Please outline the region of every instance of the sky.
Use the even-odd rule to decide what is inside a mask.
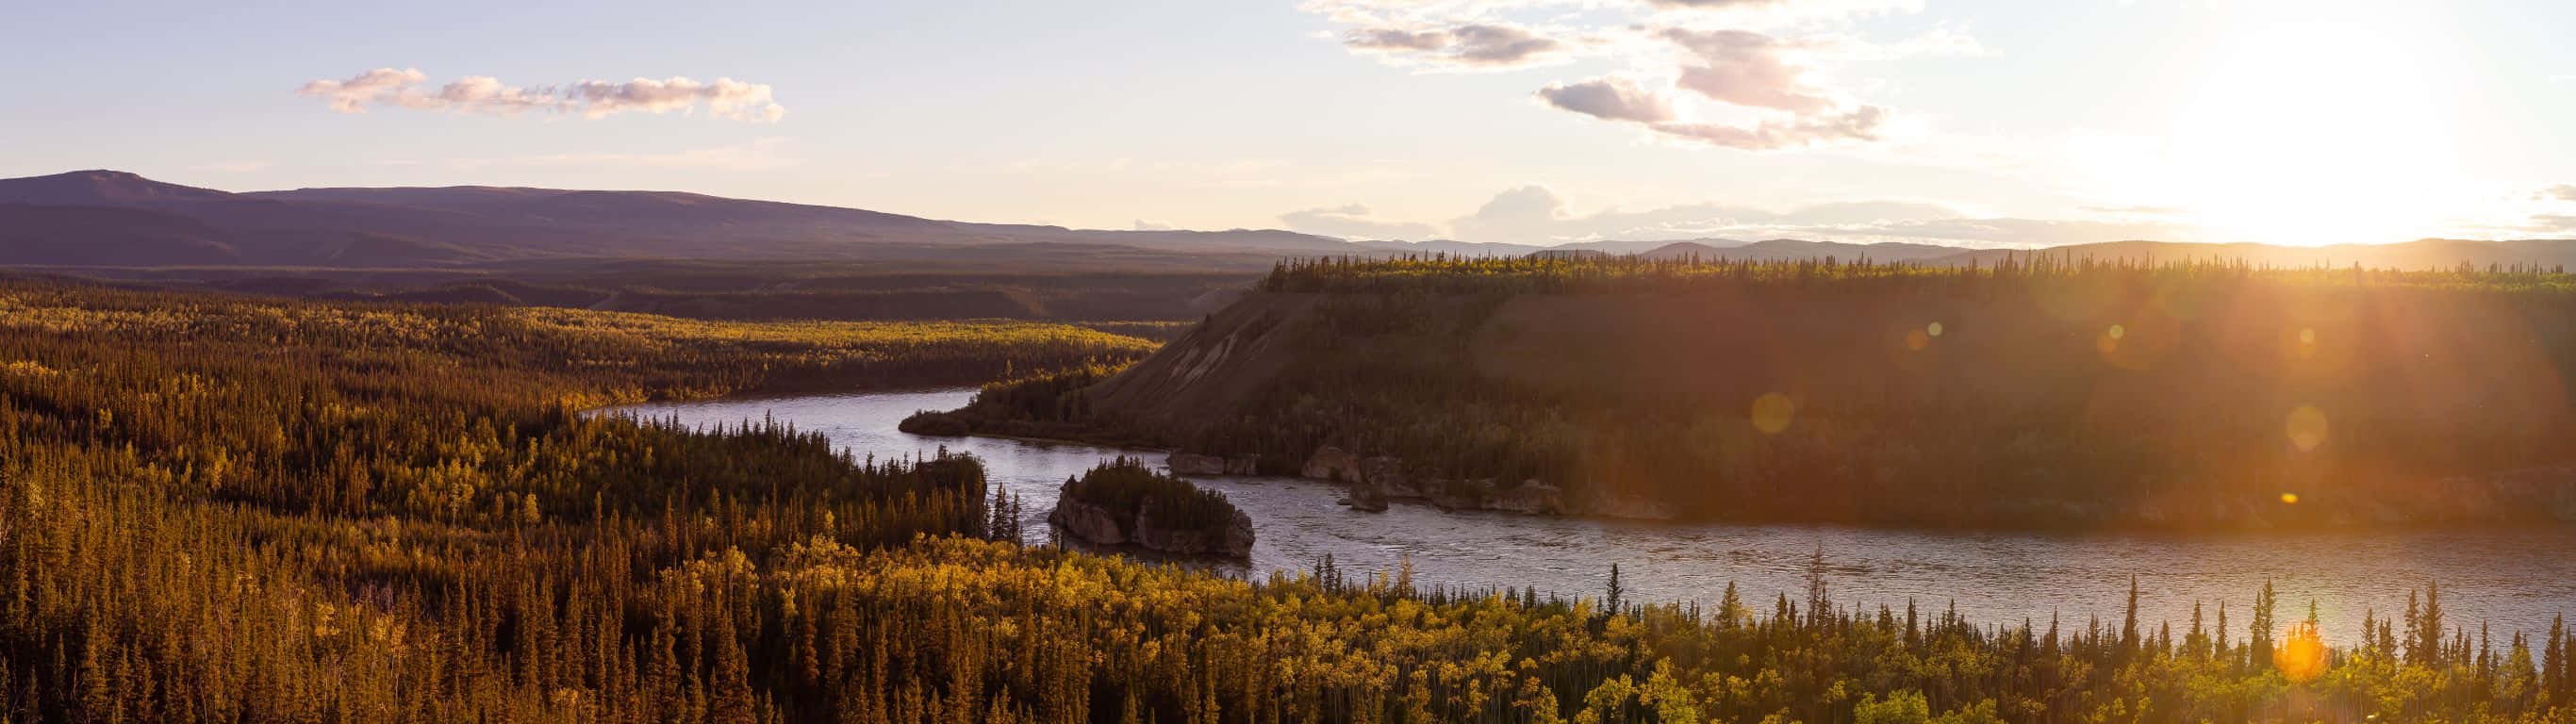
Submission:
[[[486,185],[669,190],[854,207],[936,218],[1108,228],[1280,228],[1350,238],[1547,244],[1607,239],[1776,238],[2024,247],[2128,239],[2296,244],[2576,236],[2576,148],[2556,131],[2576,125],[2576,3],[2374,0],[1274,0],[1082,3],[884,0],[711,3],[148,3],[102,1],[14,6],[0,27],[0,178],[103,167],[227,191],[325,186]]]

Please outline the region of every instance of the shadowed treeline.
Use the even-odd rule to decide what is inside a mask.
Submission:
[[[1985,268],[1928,268],[1864,263],[1505,259],[1292,262],[1281,265],[1256,293],[1127,372],[1091,388],[1078,405],[1045,398],[1026,410],[968,409],[991,426],[1066,430],[1223,456],[1258,454],[1267,470],[1292,471],[1323,446],[1394,459],[1420,485],[1489,478],[1503,491],[1533,480],[1567,488],[1566,496],[1647,499],[1688,517],[1951,525],[2294,526],[2576,521],[2576,428],[2567,381],[2576,373],[2576,277],[2528,269],[2460,269],[2424,272],[2071,262],[2042,254]],[[1032,397],[988,390],[995,402]]]

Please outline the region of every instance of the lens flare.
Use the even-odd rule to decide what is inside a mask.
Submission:
[[[2291,442],[2302,452],[2312,451],[2328,439],[2329,425],[2326,415],[2312,406],[2302,405],[2292,411],[2286,421],[2286,431]]]
[[[1924,330],[1931,337],[1938,337],[1942,335],[1943,331],[1943,324],[1937,321],[1929,323]]]
[[[2299,501],[2299,496],[2295,493],[2291,493],[2285,492],[2280,495],[2281,502],[2288,505],[2296,505]]]
[[[2303,683],[2314,679],[2323,673],[2328,666],[2327,647],[2315,623],[2300,621],[2292,624],[2284,641],[2274,652],[2274,663],[2285,678],[2294,683]]]
[[[1776,434],[1786,429],[1794,419],[1795,411],[1795,404],[1788,396],[1778,393],[1766,393],[1753,402],[1750,413],[1751,422],[1756,429],[1767,434]]]
[[[1907,332],[1905,343],[1909,350],[1920,351],[1929,345],[1932,336],[1925,330],[1918,329]]]

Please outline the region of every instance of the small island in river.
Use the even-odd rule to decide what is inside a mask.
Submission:
[[[1200,489],[1188,481],[1152,469],[1139,459],[1122,457],[1097,466],[1078,477],[1069,477],[1060,489],[1059,500],[1047,519],[1069,536],[1097,545],[1138,547],[1177,555],[1204,555],[1248,559],[1255,538],[1250,517],[1231,504],[1222,493]]]

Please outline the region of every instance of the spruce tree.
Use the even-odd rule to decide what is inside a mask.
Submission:
[[[2139,637],[2137,617],[2138,613],[2139,589],[2137,576],[2133,574],[2128,591],[2122,630],[2119,646],[2122,659],[2127,660],[2135,655],[2139,646]]]
[[[2404,632],[2403,647],[2406,664],[2426,665],[2431,653],[2425,647],[2425,627],[2419,599],[2419,591],[2410,590],[2407,607],[2404,616]]]
[[[2258,596],[2252,620],[2249,627],[2248,651],[2252,667],[2270,666],[2275,633],[2274,616],[2276,598],[2272,581],[2267,579]]]
[[[1610,568],[1605,601],[1605,614],[1613,616],[1619,615],[1621,609],[1623,592],[1620,567],[1617,563],[1613,562]]]
[[[2439,600],[2438,581],[2428,582],[2420,624],[2422,638],[2420,649],[2424,655],[2423,660],[2416,662],[2424,665],[2437,667],[2443,664],[2442,632],[2443,614]]]
[[[2553,704],[2567,704],[2568,654],[2564,642],[2565,631],[2563,614],[2554,616],[2544,647],[2544,660],[2541,679],[2548,701]]]

